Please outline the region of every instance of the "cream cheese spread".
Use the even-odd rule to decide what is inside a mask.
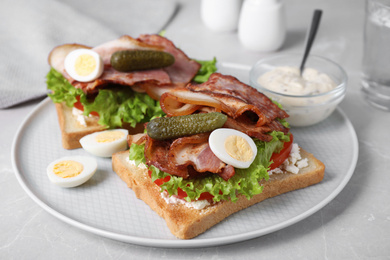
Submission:
[[[166,202],[166,203],[171,204],[184,204],[185,206],[199,210],[203,209],[211,204],[210,203],[208,200],[203,200],[193,201],[189,202],[183,199],[179,198],[174,195],[170,196],[169,195],[166,191],[165,191],[161,193],[161,195]]]
[[[134,166],[136,166],[135,161],[134,160],[130,160],[127,156],[126,160],[128,163]],[[137,167],[141,168],[142,169],[147,169],[147,166],[143,163],[139,163]]]
[[[210,205],[210,202],[206,200],[200,200],[196,201],[188,202],[186,200],[178,198],[175,195],[169,196],[169,194],[165,191],[161,193],[162,198],[169,204],[183,204],[188,207],[200,210]],[[147,167],[145,164],[141,163],[136,167],[138,167],[142,169],[147,169]],[[134,165],[135,165],[135,161],[131,160],[127,157],[126,160],[129,164]]]
[[[85,127],[87,127],[87,124],[85,119],[86,119],[84,115],[83,116],[83,111],[80,110],[74,107],[72,109],[72,113],[76,118],[76,119],[79,123],[81,125]]]
[[[89,116],[85,116],[83,113],[83,111],[74,107],[72,109],[72,113],[76,118],[76,119],[81,126],[87,127],[88,124],[87,119],[90,118],[99,118],[95,116],[90,114]]]

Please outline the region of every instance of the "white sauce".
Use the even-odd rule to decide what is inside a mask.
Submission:
[[[303,72],[301,77],[300,73],[299,68],[295,67],[278,67],[264,74],[258,78],[258,83],[270,90],[280,93],[284,94],[300,96],[305,95],[313,95],[327,92],[335,88],[336,85],[332,79],[327,75],[316,70],[311,68],[306,68]]]
[[[274,92],[283,94],[279,95],[267,92],[265,94],[281,104],[286,111],[290,116],[287,120],[292,126],[305,126],[317,123],[328,117],[335,108],[341,99],[337,101],[331,101],[333,95],[321,95],[315,98],[314,95],[328,92],[337,87],[336,83],[327,75],[311,68],[306,68],[301,76],[297,67],[278,67],[264,74],[257,79],[258,83],[263,87]],[[292,95],[287,97],[283,95]]]

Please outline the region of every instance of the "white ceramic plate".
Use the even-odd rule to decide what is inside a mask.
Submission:
[[[311,127],[292,129],[295,141],[306,150],[315,154],[326,166],[324,180],[319,184],[272,198],[234,214],[201,235],[191,240],[179,240],[172,235],[164,221],[144,203],[136,198],[133,192],[112,170],[110,158],[98,158],[98,171],[88,182],[81,186],[69,189],[59,187],[52,184],[47,177],[46,168],[49,163],[58,158],[70,155],[86,155],[83,149],[68,150],[62,149],[61,138],[55,107],[48,97],[36,107],[20,126],[13,143],[12,152],[13,165],[18,181],[30,197],[44,209],[51,214],[67,223],[95,234],[121,241],[145,246],[179,248],[191,248],[221,245],[243,241],[261,236],[284,228],[308,217],[329,203],[345,186],[354,172],[358,155],[358,142],[353,126],[341,110],[337,110],[327,119],[321,123]],[[248,67],[234,64],[224,64],[219,68],[223,73],[235,75],[244,82],[247,82]]]

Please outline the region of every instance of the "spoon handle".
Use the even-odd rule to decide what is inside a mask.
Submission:
[[[320,22],[322,14],[322,10],[315,10],[313,16],[311,25],[307,40],[307,41],[304,54],[303,59],[300,66],[300,73],[302,74],[305,64],[307,58],[310,52],[312,44],[314,41]]]

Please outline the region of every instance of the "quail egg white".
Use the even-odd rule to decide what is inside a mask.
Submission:
[[[114,129],[112,130],[108,130],[97,132],[87,135],[80,139],[80,143],[83,148],[88,152],[96,156],[103,157],[111,157],[113,153],[125,150],[128,148],[127,141],[128,130],[122,129]]]
[[[94,80],[102,75],[104,66],[101,56],[96,52],[89,49],[76,49],[68,54],[65,59],[64,64],[66,72],[74,79],[81,82],[88,82]]]
[[[227,164],[231,165],[236,168],[248,168],[254,160],[256,156],[257,152],[257,148],[253,140],[249,136],[242,132],[232,129],[224,128],[220,128],[215,130],[210,134],[209,139],[209,144],[210,148],[215,155],[222,161]]]
[[[80,185],[84,183],[90,179],[95,173],[97,169],[97,162],[95,158],[84,156],[68,156],[56,160],[49,164],[47,168],[47,174],[50,181],[55,184],[62,187],[75,187]]]

